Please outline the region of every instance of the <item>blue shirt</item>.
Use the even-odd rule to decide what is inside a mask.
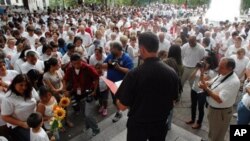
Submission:
[[[108,66],[107,77],[110,80],[114,82],[116,82],[122,80],[123,80],[123,79],[126,74],[120,71],[119,71],[112,67]],[[128,68],[130,71],[133,67],[133,62],[132,60],[127,53],[123,53],[123,54],[120,58],[116,59],[118,60],[118,63],[121,67]],[[113,61],[115,57],[111,54],[109,54],[105,60],[104,63],[108,63],[109,61]]]
[[[68,49],[67,50],[67,45],[64,45],[64,47],[59,47],[58,51],[59,49],[59,51],[62,55],[62,56],[66,53]]]

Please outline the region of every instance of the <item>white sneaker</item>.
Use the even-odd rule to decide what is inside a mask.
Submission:
[[[238,118],[236,117],[238,117],[238,113],[234,113],[233,116],[234,117]]]

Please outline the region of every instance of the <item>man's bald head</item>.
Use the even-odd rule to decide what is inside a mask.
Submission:
[[[190,36],[189,39],[189,43],[190,47],[195,47],[197,43],[196,38],[196,36]]]
[[[160,32],[158,36],[159,37],[159,41],[162,42],[164,41],[165,36],[163,32]]]

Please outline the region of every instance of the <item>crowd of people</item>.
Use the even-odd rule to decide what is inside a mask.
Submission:
[[[123,7],[109,8],[108,10],[82,7],[63,11],[50,9],[46,12],[20,13],[8,11],[0,16],[0,114],[0,134],[10,140],[36,141],[40,138],[45,141],[50,140],[60,140],[59,134],[47,135],[51,128],[49,123],[53,116],[53,105],[57,104],[63,96],[69,97],[75,114],[84,113],[84,119],[86,127],[92,129],[94,136],[101,132],[91,112],[98,99],[99,103],[99,113],[103,116],[108,116],[108,99],[110,95],[117,110],[112,122],[118,122],[122,116],[122,109],[130,108],[128,128],[129,133],[128,140],[147,139],[147,137],[138,137],[135,132],[150,132],[149,136],[156,132],[151,131],[152,125],[145,127],[139,124],[144,123],[167,120],[167,126],[158,126],[161,131],[161,138],[154,138],[159,141],[166,137],[167,130],[171,130],[171,120],[173,115],[174,103],[181,101],[183,93],[182,88],[188,80],[190,86],[191,106],[191,117],[186,123],[192,125],[193,130],[201,128],[204,116],[204,107],[208,107],[209,132],[208,137],[210,141],[223,141],[232,117],[232,109],[234,104],[238,104],[237,113],[237,124],[250,124],[250,64],[249,60],[250,54],[250,21],[242,20],[235,18],[235,21],[220,21],[216,23],[211,23],[203,17],[205,10],[204,6],[193,9],[164,4],[155,4],[144,7]],[[113,82],[124,80],[116,95],[112,93],[104,82],[103,77],[105,77]],[[159,108],[160,96],[169,99],[165,102],[166,110]],[[70,119],[67,113],[64,126],[74,127],[74,123]],[[165,93],[173,96],[158,95],[159,97],[142,95],[146,93],[151,94],[155,92]],[[164,68],[171,72],[171,77],[164,74]],[[198,120],[196,121],[197,106],[199,113]],[[137,104],[141,99],[145,99],[141,104]],[[190,16],[198,19],[189,19]],[[170,70],[165,65],[171,66]],[[130,95],[137,92],[136,96]],[[172,90],[170,86],[177,88]],[[148,104],[154,104],[150,108]],[[156,56],[159,60],[154,59]]]

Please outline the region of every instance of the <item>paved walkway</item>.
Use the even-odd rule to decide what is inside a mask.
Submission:
[[[191,116],[191,112],[190,107],[191,104],[190,99],[190,89],[188,85],[185,85],[184,89],[184,93],[182,95],[181,101],[175,106],[174,110],[173,123],[174,123],[173,127],[177,127],[172,129],[174,130],[178,130],[177,132],[179,132],[179,130],[186,131],[187,131],[202,138],[207,139],[208,130],[207,113],[207,109],[205,109],[205,115],[203,123],[202,128],[197,130],[192,129],[190,125],[186,125],[184,121],[190,120]],[[126,133],[125,127],[126,128],[125,124],[126,122],[119,122],[115,125],[119,127],[115,127],[120,130],[115,132],[117,133],[109,133],[106,131],[102,133],[104,129],[109,128],[107,127],[113,128],[112,118],[115,111],[115,107],[112,104],[111,97],[109,100],[109,108],[108,106],[109,115],[105,118],[97,114],[98,107],[97,107],[93,110],[96,118],[102,131],[101,132],[102,135],[107,136],[113,134],[118,135],[116,136],[113,135],[109,137],[110,141],[114,141],[113,137],[114,138],[124,138]],[[71,116],[71,120],[74,122],[75,126],[74,128],[66,128],[66,131],[63,133],[61,133],[61,141],[68,141],[72,139],[74,139],[71,141],[76,141],[77,137],[81,137],[81,141],[86,141],[90,139],[91,137],[91,132],[89,131],[83,133],[84,121],[83,116],[81,115],[76,116],[76,115],[71,112],[70,111]],[[236,118],[233,117],[231,123],[232,124],[236,123]],[[229,134],[227,133],[226,137],[226,141],[229,141]],[[178,138],[179,141],[183,140],[182,138]],[[191,136],[189,134],[187,137]],[[124,120],[126,121],[126,119],[122,119]],[[124,140],[120,140],[118,141],[122,141]],[[102,140],[97,140],[100,141]]]

